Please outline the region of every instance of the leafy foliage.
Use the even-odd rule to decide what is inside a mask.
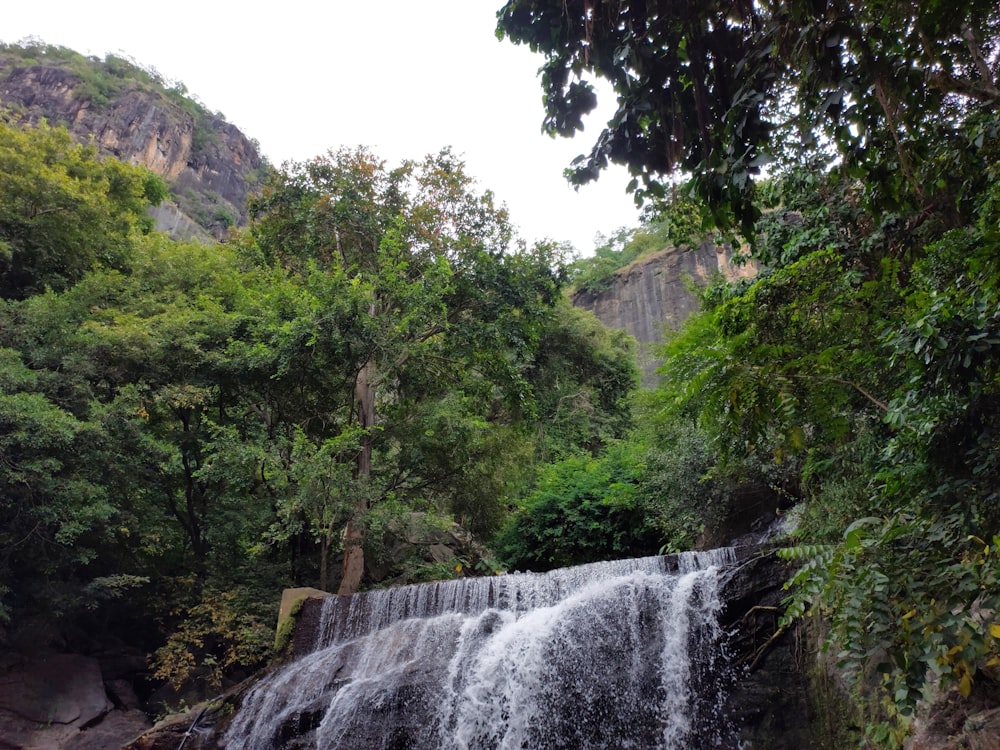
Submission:
[[[598,458],[585,455],[568,457],[545,468],[520,510],[498,537],[497,546],[510,567],[542,570],[594,561],[656,553],[659,539],[647,520],[640,493],[639,482],[643,467],[632,447],[620,444],[611,446]]]
[[[617,111],[603,128],[589,154],[577,158],[566,174],[575,185],[592,180],[611,162],[625,165],[634,176],[631,186],[639,199],[665,195],[664,178],[678,171],[694,175],[697,192],[713,206],[723,227],[734,217],[748,234],[757,215],[752,179],[781,152],[790,126],[810,148],[822,140],[834,146],[853,175],[864,173],[872,194],[883,206],[935,200],[936,187],[921,180],[916,171],[943,112],[948,118],[970,101],[995,107],[1000,96],[992,56],[1000,20],[993,2],[972,0],[953,7],[925,1],[903,4],[832,2],[734,4],[714,1],[621,3],[605,1],[511,0],[498,13],[497,33],[546,56],[540,74],[546,109],[543,128],[551,134],[574,135],[597,102],[590,77],[608,79],[617,94]]]
[[[213,690],[221,690],[227,675],[238,669],[242,670],[262,667],[269,656],[273,639],[272,627],[269,621],[262,621],[250,603],[238,601],[238,593],[234,591],[215,591],[203,590],[201,599],[190,606],[174,613],[181,616],[179,626],[156,652],[154,677],[167,681],[174,689],[179,689],[196,677],[202,680]]]
[[[583,448],[596,455],[606,444],[626,436],[632,425],[631,397],[638,383],[638,372],[635,363],[634,342],[622,332],[609,331],[590,314],[561,301],[555,305],[541,332],[537,353],[525,374],[535,395],[539,424],[535,439],[535,454],[547,460],[565,451],[574,453]]]
[[[333,460],[351,466],[350,474],[322,494],[347,500],[338,522],[347,524],[342,592],[354,591],[360,583],[364,518],[371,506],[388,495],[436,495],[445,504],[463,467],[487,458],[480,453],[494,428],[536,414],[525,375],[558,285],[546,246],[507,253],[512,237],[505,210],[495,207],[491,193],[477,195],[461,164],[449,151],[390,169],[363,148],[292,166],[274,178],[250,209],[254,218],[244,256],[264,266],[279,267],[319,290],[324,303],[314,306],[315,324],[307,344],[326,350],[329,371],[347,375],[323,394],[334,407],[319,410],[323,417],[302,426],[303,434],[319,445],[334,440]],[[326,546],[334,541],[336,521],[323,521],[320,536]],[[443,399],[456,409],[439,409]]]
[[[66,129],[55,129],[43,124],[36,128],[20,129],[0,121],[0,297],[20,299],[50,288],[58,290],[67,288],[94,267],[126,268],[136,236],[152,228],[144,209],[166,197],[164,182],[147,171],[113,160],[100,160],[94,147],[75,144]]]
[[[630,418],[627,395],[635,380],[628,344],[561,302],[557,251],[546,245],[526,249],[512,237],[504,209],[480,192],[448,151],[390,170],[365,150],[345,151],[278,175],[253,209],[256,223],[227,246],[180,244],[140,231],[146,173],[95,159],[92,150],[71,144],[65,132],[41,127],[0,132],[10,145],[6,209],[12,227],[21,209],[14,186],[73,190],[57,222],[31,221],[6,247],[51,248],[33,283],[0,303],[0,618],[5,642],[68,643],[85,633],[118,635],[156,655],[154,668],[162,680],[219,684],[268,658],[274,591],[293,585],[318,585],[344,552],[341,531],[349,521],[373,533],[373,552],[388,508],[458,520],[484,538],[502,524],[511,499],[529,485],[543,456],[597,448],[625,432]],[[375,418],[364,424],[357,418],[357,385],[369,362]],[[67,256],[78,230],[84,234],[79,253],[115,250],[115,258]],[[449,564],[491,573],[498,567],[487,556]],[[368,450],[372,459],[368,475],[357,471],[358,456]],[[117,175],[123,180],[121,196],[110,188]],[[412,569],[410,578],[444,571]]]
[[[694,419],[707,442],[719,449],[708,475],[724,479],[745,476],[748,464],[766,468],[771,484],[801,498],[796,546],[786,553],[802,565],[790,584],[789,620],[808,611],[820,612],[830,625],[830,643],[861,699],[878,710],[865,731],[887,743],[902,741],[916,702],[942,686],[954,686],[965,696],[978,684],[993,686],[997,653],[993,583],[998,570],[993,537],[998,526],[996,445],[998,334],[996,188],[988,171],[963,169],[957,201],[918,213],[875,211],[863,193],[873,186],[847,182],[839,169],[817,174],[807,166],[791,165],[774,186],[788,207],[765,215],[758,227],[764,271],[751,285],[718,290],[707,296],[712,306],[666,347],[657,428],[662,434],[682,420]],[[953,123],[953,131],[991,132],[982,111],[970,110],[968,118]],[[933,175],[942,161],[964,164],[965,155],[940,146],[934,159],[918,167]],[[982,140],[977,157],[995,165],[997,140]],[[962,152],[968,147],[958,138],[950,146]]]

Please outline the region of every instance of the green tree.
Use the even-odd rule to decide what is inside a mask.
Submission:
[[[498,549],[510,566],[536,570],[543,570],[601,560],[655,554],[659,546],[659,538],[648,514],[640,486],[644,465],[641,447],[620,443],[611,445],[599,456],[581,455],[569,456],[544,467],[535,486],[498,536]]]
[[[38,374],[26,367],[16,351],[1,349],[3,379],[0,385],[0,476],[0,516],[3,520],[0,547],[4,552],[0,574],[0,589],[24,602],[34,597],[23,587],[51,579],[59,584],[45,587],[45,594],[53,599],[50,605],[57,617],[65,614],[73,599],[69,590],[61,586],[73,569],[93,561],[113,510],[100,477],[108,458],[98,423],[80,419],[55,403],[44,393]],[[0,619],[7,620],[11,612],[0,604]]]
[[[126,268],[136,236],[151,229],[151,220],[145,216],[146,207],[160,202],[166,195],[165,183],[144,169],[130,166],[115,159],[99,159],[96,147],[76,144],[64,128],[51,128],[43,123],[36,127],[19,128],[7,122],[0,122],[0,297],[17,300],[48,289],[65,289],[94,267]]]
[[[623,332],[609,330],[590,313],[574,307],[566,300],[561,300],[554,308],[542,330],[537,352],[526,373],[536,398],[538,414],[535,451],[541,459],[547,461],[583,450],[597,455],[607,443],[626,437],[632,425],[631,399],[638,385],[638,369],[636,364],[634,340]]]
[[[497,33],[546,56],[541,73],[546,112],[543,129],[552,134],[573,135],[597,101],[589,76],[608,79],[617,94],[617,108],[588,155],[578,157],[567,172],[575,185],[592,180],[611,162],[625,165],[635,177],[630,187],[639,197],[664,195],[664,179],[678,171],[694,175],[698,193],[719,209],[717,219],[725,225],[734,214],[749,235],[755,217],[753,180],[763,165],[776,158],[792,124],[811,147],[824,138],[838,148],[845,169],[864,171],[881,205],[933,202],[941,193],[917,174],[940,122],[971,103],[995,108],[1000,99],[995,49],[1000,19],[991,0],[975,0],[947,6],[932,1],[903,3],[811,2],[736,4],[712,1],[619,3],[608,0],[511,0],[498,13]]]
[[[399,403],[421,414],[421,405],[461,391],[474,400],[479,419],[500,413],[516,416],[530,405],[530,394],[521,370],[532,354],[545,313],[557,289],[547,249],[511,251],[512,234],[505,211],[495,206],[491,193],[477,194],[460,161],[448,152],[390,169],[363,148],[288,166],[249,207],[253,221],[243,252],[264,265],[279,266],[317,286],[323,285],[325,305],[317,309],[315,336],[308,345],[328,352],[330,368],[343,376],[337,390],[324,394],[332,407],[305,431],[318,444],[350,434],[357,449],[336,451],[353,464],[351,501],[344,538],[344,565],[339,592],[356,592],[364,574],[364,522],[370,504],[388,494],[423,484],[426,492],[434,483],[425,472],[421,480],[393,471],[395,457],[408,440],[421,440],[412,419],[402,416]],[[377,454],[385,465],[373,465]]]
[[[262,379],[251,361],[229,355],[235,341],[245,340],[258,300],[280,291],[280,281],[264,273],[240,273],[233,252],[221,246],[181,245],[156,234],[136,243],[128,272],[93,270],[69,290],[35,295],[3,306],[2,341],[20,356],[23,368],[4,368],[17,378],[4,388],[11,408],[3,455],[20,458],[2,480],[13,483],[5,513],[12,535],[20,532],[26,543],[4,541],[3,583],[10,589],[11,632],[43,640],[47,632],[30,625],[58,605],[58,638],[79,629],[113,633],[151,651],[170,641],[160,655],[160,668],[173,679],[191,675],[190,665],[255,665],[266,653],[270,592],[291,580],[289,560],[256,554],[262,536],[274,521],[274,504],[287,493],[287,483],[269,481],[283,443],[272,440],[260,415]],[[241,628],[221,633],[230,616],[241,620]]]
[[[951,192],[951,200],[915,211],[877,211],[862,197],[869,186],[850,181],[840,171],[815,172],[808,162],[780,173],[774,184],[784,208],[762,217],[757,255],[766,265],[756,281],[709,293],[710,308],[667,346],[661,391],[655,396],[663,436],[691,419],[717,453],[708,474],[715,480],[739,478],[753,468],[783,491],[802,499],[796,536],[801,544],[784,553],[803,564],[794,580],[789,619],[811,609],[828,619],[831,642],[860,695],[871,695],[864,710],[874,718],[865,731],[873,738],[905,735],[915,703],[940,686],[953,686],[965,696],[978,684],[996,687],[991,671],[1000,647],[986,611],[995,612],[997,485],[996,461],[997,221],[995,176],[998,133],[995,113],[971,107],[952,131],[917,168],[920,175],[938,175],[946,164],[955,172],[938,187]]]

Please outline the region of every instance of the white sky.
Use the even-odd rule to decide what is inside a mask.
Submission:
[[[169,79],[183,82],[190,93],[259,142],[272,163],[310,158],[342,146],[366,145],[392,165],[405,158],[418,158],[448,145],[465,158],[468,172],[507,205],[521,235],[530,241],[545,238],[571,242],[583,255],[592,253],[595,235],[638,224],[638,213],[625,189],[628,179],[624,168],[606,172],[598,182],[573,191],[561,174],[575,156],[588,151],[602,124],[611,115],[612,95],[604,92],[601,109],[591,115],[587,131],[573,139],[552,139],[539,132],[543,114],[537,70],[543,60],[525,47],[495,39],[496,11],[505,0],[341,0],[238,3],[227,0],[181,0],[151,4],[120,0],[91,3],[76,0],[4,3],[0,40],[13,43],[30,36],[89,55],[125,54]]]

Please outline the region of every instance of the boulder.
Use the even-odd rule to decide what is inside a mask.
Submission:
[[[151,723],[145,713],[138,709],[138,700],[128,680],[116,678],[110,694],[116,698],[110,701],[99,658],[75,654],[48,654],[39,656],[9,655],[0,665],[0,748],[12,747],[22,750],[105,750],[119,747],[149,728]]]
[[[56,654],[38,659],[11,664],[0,678],[0,709],[39,724],[60,724],[80,727],[114,708],[106,694],[98,660],[88,657],[70,654]]]
[[[309,587],[286,588],[282,593],[277,624],[275,634],[275,653],[284,653],[287,648],[291,647],[291,652],[285,655],[305,652],[312,649],[313,644],[294,640],[294,636],[301,629],[296,626],[296,620],[305,602],[314,599],[320,600],[332,596],[329,592]]]
[[[105,691],[99,663],[95,658],[70,654],[53,654],[40,657],[9,657],[0,669],[0,737],[19,748],[60,748],[84,727],[98,720],[114,708]]]

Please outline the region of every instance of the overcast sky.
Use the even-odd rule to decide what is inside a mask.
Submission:
[[[449,145],[465,158],[468,172],[507,204],[521,235],[530,241],[545,238],[572,242],[580,253],[591,253],[595,235],[638,224],[638,214],[624,188],[629,179],[622,169],[604,174],[598,183],[573,191],[561,174],[574,156],[587,151],[610,113],[611,95],[604,94],[601,109],[592,115],[587,131],[573,139],[552,139],[539,132],[543,114],[537,70],[542,60],[527,49],[495,38],[496,12],[503,0],[383,0],[379,2],[344,0],[239,3],[222,0],[175,0],[169,3],[51,1],[5,3],[0,24],[0,40],[14,43],[30,36],[89,55],[122,54],[158,71],[164,78],[183,82],[194,96],[260,142],[264,154],[274,163],[307,159],[342,146],[366,145],[390,163],[420,157]]]

